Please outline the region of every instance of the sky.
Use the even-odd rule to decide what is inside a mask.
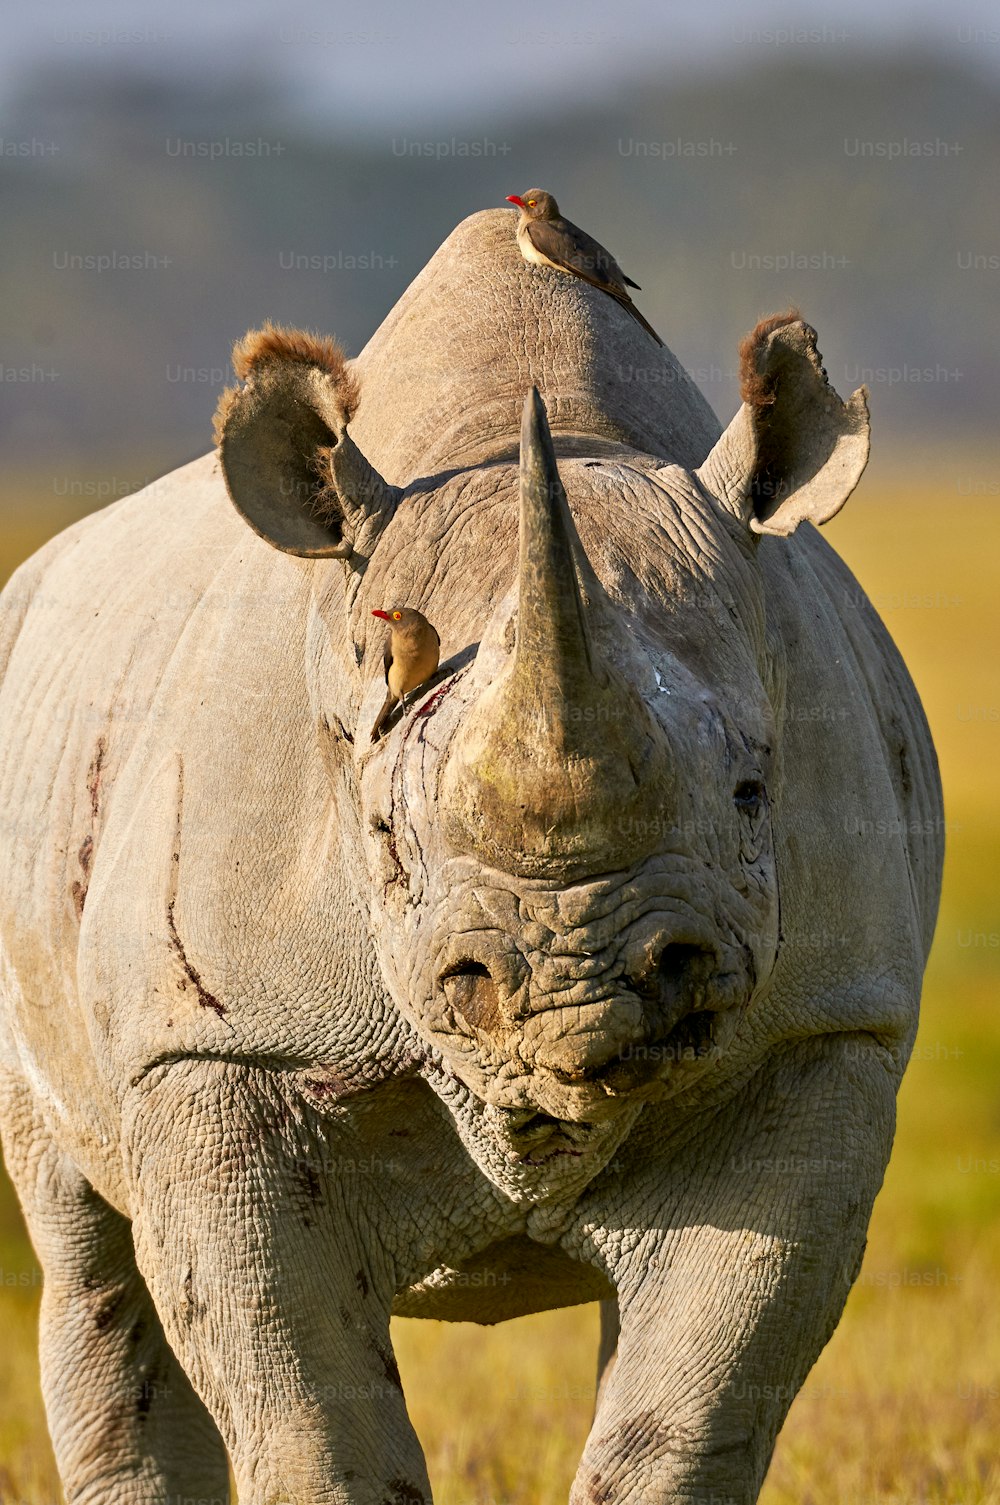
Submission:
[[[506,116],[511,104],[530,106],[534,115],[633,85],[637,76],[742,66],[769,56],[822,57],[832,51],[876,47],[896,52],[919,44],[1000,72],[1000,17],[992,0],[967,0],[956,7],[910,0],[839,0],[836,5],[822,3],[749,5],[743,0],[717,0],[710,5],[672,0],[545,0],[508,0],[486,7],[467,0],[374,0],[362,5],[252,0],[214,6],[187,0],[144,6],[107,0],[42,0],[41,5],[7,8],[0,66],[0,107],[27,72],[53,66],[176,74],[199,73],[265,78],[287,88],[304,118],[421,128],[468,114]]]
[[[981,0],[954,9],[909,0],[803,0],[791,19],[783,1],[602,0],[371,0],[354,8],[311,0],[242,0],[238,6],[163,0],[141,9],[106,0],[40,0],[7,16],[0,65],[0,190],[8,194],[0,268],[7,322],[20,340],[17,369],[31,370],[53,343],[62,350],[59,391],[5,390],[5,406],[33,449],[39,421],[58,425],[63,444],[104,448],[120,433],[123,404],[139,429],[162,420],[164,448],[203,433],[204,391],[193,381],[163,389],[163,366],[220,373],[236,334],[263,317],[333,328],[358,350],[427,255],[464,214],[540,178],[558,188],[565,211],[602,236],[648,290],[645,310],[702,380],[714,405],[733,401],[732,376],[714,376],[719,351],[733,348],[748,319],[795,301],[826,318],[828,349],[873,372],[882,420],[906,432],[968,412],[970,426],[995,411],[998,371],[990,270],[998,241],[996,197],[988,191],[995,154],[1000,22]],[[158,246],[164,275],[148,298],[140,279],[67,268],[65,256]],[[869,146],[927,137],[928,159],[854,159],[846,144],[861,125]],[[666,152],[673,140],[721,148],[717,158],[683,162]],[[378,246],[367,270],[308,259]],[[260,158],[231,159],[223,148],[253,143],[268,122]],[[952,385],[922,379],[946,349]],[[181,159],[180,147],[219,149],[219,160]],[[280,260],[288,252],[308,253],[298,270]],[[937,70],[917,51],[954,63]],[[851,369],[840,385],[868,379]],[[595,129],[580,114],[591,103]]]

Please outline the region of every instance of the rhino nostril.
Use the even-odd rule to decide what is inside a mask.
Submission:
[[[716,969],[716,957],[711,948],[694,943],[672,942],[664,946],[654,969],[646,972],[635,984],[635,990],[643,997],[669,1013],[674,1013],[680,1004],[686,1007],[704,1006],[706,986]]]
[[[502,1023],[498,987],[488,968],[480,962],[463,960],[450,967],[440,980],[448,1003],[474,1028],[489,1033]]]

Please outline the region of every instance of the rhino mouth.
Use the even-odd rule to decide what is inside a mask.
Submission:
[[[589,1098],[625,1097],[657,1083],[678,1087],[722,1054],[733,1036],[752,991],[752,966],[727,970],[718,948],[704,941],[672,939],[657,948],[639,973],[575,986],[572,1002],[556,987],[556,1003],[547,989],[539,994],[521,990],[516,999],[506,989],[499,968],[469,957],[449,966],[442,979],[452,1028],[482,1054],[483,1067],[503,1068],[504,1062],[520,1062],[531,1074]]]
[[[653,967],[637,978],[628,980],[641,1005],[640,1028],[602,1060],[584,1060],[563,1066],[555,1059],[544,1061],[558,1081],[567,1084],[592,1083],[615,1095],[637,1089],[650,1081],[675,1075],[678,1069],[718,1057],[729,1040],[750,990],[743,972],[722,972],[715,948],[700,942],[673,941],[663,947]]]
[[[582,1158],[588,1150],[595,1126],[585,1121],[572,1122],[558,1118],[544,1111],[514,1109],[505,1112],[505,1127],[508,1140],[520,1160],[526,1165],[539,1166],[558,1158]]]

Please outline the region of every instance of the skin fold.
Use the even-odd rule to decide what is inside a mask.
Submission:
[[[389,1343],[390,1314],[486,1322],[596,1298],[603,1309],[597,1411],[571,1495],[573,1505],[755,1501],[786,1409],[840,1318],[892,1144],[895,1094],[911,1047],[940,883],[942,819],[935,757],[918,699],[898,654],[858,585],[815,528],[846,501],[868,454],[863,396],[844,404],[826,384],[810,327],[789,315],[758,329],[744,353],[747,399],[725,433],[675,359],[598,290],[522,260],[502,210],[460,224],[348,369],[330,342],[244,342],[240,379],[220,417],[220,449],[62,533],[21,568],[0,597],[0,1111],[5,1153],[45,1275],[40,1352],[49,1423],[67,1498],[88,1505],[227,1498],[227,1454],[243,1505],[415,1505],[432,1497]],[[369,737],[385,693],[379,608],[389,600],[419,609],[441,634],[440,667],[376,744]]]

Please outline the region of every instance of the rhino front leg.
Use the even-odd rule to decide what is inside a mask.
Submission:
[[[599,1409],[604,1391],[607,1387],[614,1372],[617,1355],[617,1346],[620,1334],[620,1323],[617,1299],[608,1299],[600,1301],[600,1336],[597,1367],[597,1384],[595,1410]]]
[[[137,1256],[169,1338],[227,1443],[241,1505],[427,1505],[430,1492],[421,1451],[408,1418],[387,1332],[396,1274],[379,1224],[375,1177],[359,1174],[359,1150],[345,1135],[335,1144],[323,1122],[284,1090],[280,1074],[220,1061],[188,1061],[152,1069],[130,1103],[126,1129]]]
[[[230,1490],[227,1460],[220,1435],[168,1345],[148,1291],[136,1267],[129,1223],[94,1191],[70,1159],[57,1147],[26,1090],[9,1082],[1,1092],[7,1167],[19,1194],[44,1279],[40,1318],[40,1355],[43,1393],[51,1438],[66,1499],[76,1505],[154,1505],[198,1498],[206,1505],[228,1505]]]
[[[893,1134],[895,1084],[886,1057],[870,1036],[829,1036],[788,1048],[730,1105],[632,1181],[602,1228],[585,1232],[618,1288],[621,1328],[613,1368],[606,1360],[594,1424],[571,1494],[571,1505],[749,1505],[757,1499],[787,1409],[837,1322],[861,1260],[871,1207],[884,1173]],[[622,1228],[650,1230],[625,1248],[619,1239]]]

